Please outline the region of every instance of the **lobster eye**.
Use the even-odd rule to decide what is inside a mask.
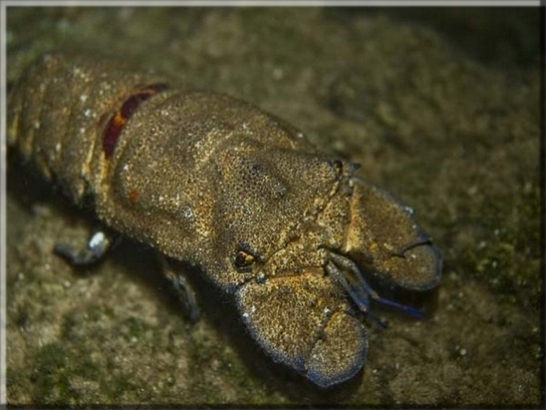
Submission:
[[[243,272],[251,270],[252,265],[256,259],[254,255],[249,248],[248,244],[241,244],[237,249],[233,261],[233,265],[238,271]]]
[[[329,163],[332,167],[335,173],[335,179],[338,180],[340,179],[343,173],[343,162],[339,160],[331,160],[333,161],[329,161]]]

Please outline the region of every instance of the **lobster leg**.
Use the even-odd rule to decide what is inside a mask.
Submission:
[[[333,279],[340,284],[343,289],[348,293],[355,304],[357,305],[358,309],[372,318],[382,327],[386,328],[386,323],[378,318],[369,311],[369,299],[372,299],[384,305],[390,306],[401,310],[413,316],[423,318],[423,313],[417,309],[380,297],[365,280],[357,265],[351,259],[333,252],[329,252],[330,260],[326,265],[326,269]]]
[[[54,248],[54,252],[67,260],[74,266],[88,266],[96,263],[103,259],[109,249],[113,246],[114,240],[109,234],[99,230],[92,235],[85,248],[77,250],[71,245],[64,243],[57,243]]]
[[[158,257],[161,263],[163,272],[166,277],[172,284],[172,288],[181,304],[185,313],[191,322],[195,323],[200,317],[200,310],[195,291],[185,275],[178,270],[175,270],[173,266],[169,262],[166,257],[158,253]]]

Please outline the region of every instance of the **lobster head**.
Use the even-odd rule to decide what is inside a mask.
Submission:
[[[418,310],[381,297],[369,284],[371,280],[410,290],[428,290],[438,285],[441,272],[441,257],[429,238],[416,224],[412,209],[403,205],[390,194],[355,176],[356,165],[292,149],[267,149],[258,142],[247,139],[233,148],[224,150],[217,160],[217,185],[219,194],[214,219],[217,223],[216,249],[225,262],[213,279],[235,296],[240,314],[250,333],[273,359],[293,368],[322,388],[345,381],[357,373],[366,361],[367,349],[366,329],[361,316],[370,317],[383,324],[369,309],[371,300],[396,307],[416,316],[422,315]]]

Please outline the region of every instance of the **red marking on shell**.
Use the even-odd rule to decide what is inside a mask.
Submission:
[[[139,194],[137,190],[135,189],[134,189],[129,192],[129,198],[130,202],[134,205],[136,202],[138,198]]]
[[[106,158],[108,158],[112,155],[124,125],[133,114],[141,103],[156,94],[164,90],[168,87],[166,84],[158,83],[160,84],[153,84],[146,87],[141,91],[129,97],[122,105],[110,118],[103,132],[102,140],[103,148]]]

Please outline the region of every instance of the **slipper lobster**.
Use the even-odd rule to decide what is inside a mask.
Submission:
[[[328,387],[352,378],[365,364],[368,347],[367,334],[361,315],[385,324],[370,311],[372,301],[402,309],[412,315],[421,316],[419,310],[379,296],[369,282],[375,280],[408,290],[428,290],[438,286],[441,275],[441,255],[427,234],[416,224],[412,209],[404,205],[391,194],[357,176],[358,165],[317,152],[296,127],[250,104],[216,92],[178,88],[154,74],[130,70],[118,63],[95,56],[48,53],[30,66],[10,94],[8,108],[8,144],[15,145],[25,159],[34,163],[46,179],[54,179],[77,204],[90,200],[99,219],[111,228],[154,247],[164,256],[198,265],[205,276],[232,297],[250,334],[272,359],[289,366],[319,386]],[[84,252],[76,253],[70,247],[59,245],[57,251],[75,263],[87,263],[102,257],[109,244],[103,235],[95,235]],[[189,294],[181,272],[168,274],[180,292]]]

